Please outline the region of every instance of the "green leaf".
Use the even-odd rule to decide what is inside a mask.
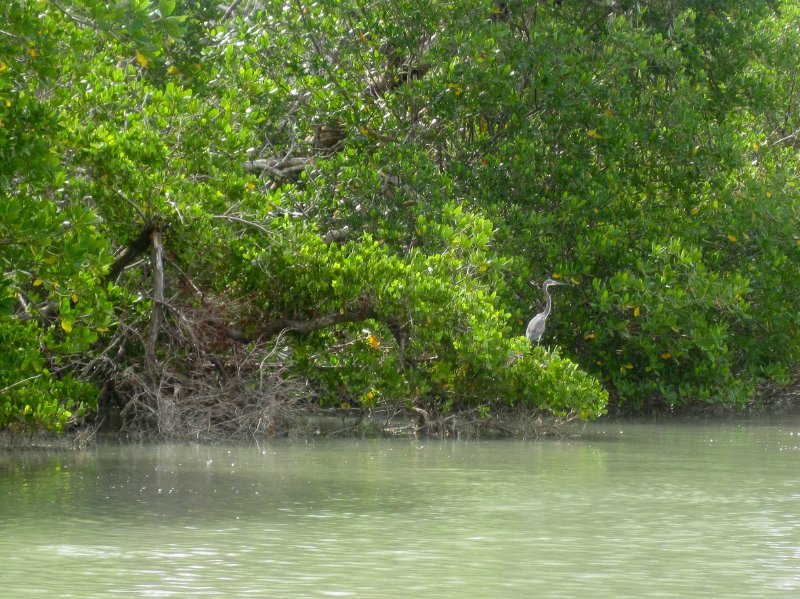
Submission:
[[[159,0],[159,11],[163,17],[168,17],[174,12],[176,4],[176,0]]]

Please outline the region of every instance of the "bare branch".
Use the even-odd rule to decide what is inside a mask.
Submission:
[[[227,20],[232,14],[236,7],[240,4],[242,0],[234,0],[226,10],[220,20],[221,23]]]
[[[152,226],[148,226],[139,233],[139,235],[127,244],[120,253],[111,266],[105,278],[106,282],[115,282],[123,270],[128,266],[150,247],[152,230]]]
[[[156,346],[161,326],[162,315],[164,300],[164,255],[161,232],[155,227],[151,232],[152,248],[153,286],[153,303],[149,334],[145,348],[145,358],[148,374],[153,382],[156,381]]]
[[[258,223],[244,219],[244,218],[226,214],[222,214],[220,215],[212,215],[212,218],[227,220],[238,222],[255,228],[261,231],[267,235],[271,235],[272,233],[270,230]]]
[[[277,179],[294,179],[316,160],[314,157],[297,157],[295,158],[273,158],[250,160],[243,163],[243,168],[248,172],[262,173],[265,172]]]
[[[4,393],[8,391],[14,387],[25,383],[43,376],[42,374],[38,374],[15,382],[1,389],[0,390],[0,394]]]
[[[774,146],[797,138],[800,136],[800,129],[775,141],[770,144],[770,146]]]
[[[356,322],[378,318],[378,315],[370,303],[364,301],[361,305],[346,311],[301,321],[288,319],[278,319],[267,322],[260,331],[262,335],[270,336],[283,331],[292,331],[302,333],[309,333],[338,324],[349,322]]]

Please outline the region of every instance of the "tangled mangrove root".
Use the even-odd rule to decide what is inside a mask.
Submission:
[[[157,347],[131,360],[121,369],[118,364],[107,373],[118,410],[115,428],[128,436],[207,441],[250,439],[280,434],[309,394],[305,383],[290,375],[291,355],[283,336],[244,344],[232,340],[220,330],[218,319],[207,309],[183,309],[164,303],[164,313],[158,324]],[[132,338],[120,345],[140,345],[147,340]],[[101,418],[106,416],[101,405]]]
[[[204,371],[182,372],[166,367],[157,388],[153,389],[142,376],[129,371],[122,373],[119,388],[127,388],[128,399],[121,413],[122,421],[121,431],[130,435],[164,438],[178,438],[205,441],[256,438],[274,435],[284,429],[283,423],[290,419],[300,399],[306,392],[302,384],[284,376],[286,367],[276,364],[265,364],[262,370],[254,371],[240,364],[235,377],[215,385]]]

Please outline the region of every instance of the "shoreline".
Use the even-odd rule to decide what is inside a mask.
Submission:
[[[126,443],[168,442],[206,444],[247,444],[269,440],[386,438],[423,438],[460,440],[505,439],[531,440],[572,438],[579,437],[586,422],[571,418],[560,418],[534,411],[510,410],[480,419],[474,409],[429,419],[414,411],[396,411],[391,414],[385,411],[327,410],[317,408],[294,413],[267,433],[247,436],[204,435],[161,435],[145,432],[131,434],[124,431],[102,431],[91,425],[78,427],[61,434],[44,431],[32,432],[0,430],[0,452],[21,449],[66,450],[84,449],[103,441]],[[716,405],[702,406],[681,410],[657,410],[650,413],[628,414],[612,413],[591,422],[634,422],[638,421],[688,423],[738,420],[747,421],[800,416],[800,386],[794,385],[791,392],[737,409]]]

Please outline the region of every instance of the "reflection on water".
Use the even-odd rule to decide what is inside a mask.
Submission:
[[[555,442],[456,442],[392,440],[277,442],[260,447],[134,446],[103,445],[83,453],[14,452],[0,455],[0,588],[7,597],[106,597],[115,595],[149,597],[403,597],[800,597],[800,420],[779,422],[700,425],[593,424],[577,439]]]

